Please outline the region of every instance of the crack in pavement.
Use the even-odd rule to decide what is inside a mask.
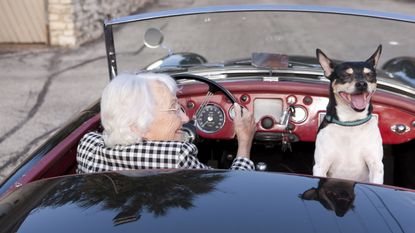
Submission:
[[[46,80],[41,90],[38,95],[35,103],[32,107],[28,112],[26,116],[23,120],[19,122],[2,136],[0,138],[0,144],[7,138],[14,134],[15,133],[25,125],[37,112],[40,107],[43,103],[46,95],[54,77],[56,77],[55,73],[52,73],[52,75],[49,75]],[[52,70],[57,66],[59,58],[61,55],[58,53],[51,58],[51,61],[49,65],[48,70],[52,69]]]
[[[94,58],[87,60],[54,73],[49,76],[37,98],[36,104],[30,110],[25,119],[23,120],[10,130],[0,137],[0,144],[7,138],[15,133],[25,125],[38,111],[40,107],[43,103],[46,95],[51,84],[53,79],[57,76],[69,70],[83,66],[101,59],[106,58],[106,56],[99,56]],[[48,131],[26,144],[23,150],[13,153],[5,162],[1,167],[0,165],[0,171],[2,171],[8,166],[13,165],[18,161],[17,157],[28,152],[33,144],[38,142],[39,140],[53,132],[60,127],[58,127]],[[56,62],[52,62],[50,67],[53,68],[57,64]]]
[[[7,60],[13,58],[18,57],[18,60],[21,61],[25,58],[29,56],[31,56],[35,54],[39,55],[40,54],[44,54],[49,53],[52,51],[56,50],[57,49],[53,49],[49,48],[50,49],[41,50],[37,50],[26,52],[21,52],[6,54],[0,54],[0,60]]]
[[[98,56],[98,57],[87,60],[59,71],[55,72],[50,75],[49,75],[37,97],[36,103],[34,105],[29,111],[26,117],[15,126],[8,131],[0,137],[0,144],[7,138],[14,134],[15,133],[20,129],[36,114],[43,103],[44,103],[45,97],[47,95],[49,88],[52,83],[53,79],[57,77],[59,75],[65,72],[82,66],[96,61],[107,57],[105,56]],[[62,55],[58,54],[52,58],[51,66],[49,67],[54,68],[57,64],[55,57],[60,56]]]
[[[37,143],[43,138],[46,136],[50,135],[53,132],[59,128],[57,127],[53,128],[55,129],[50,130],[39,136],[34,139],[28,143],[27,144],[21,151],[15,152],[10,157],[4,164],[0,166],[0,171],[4,170],[7,167],[11,165],[13,165],[18,161],[16,158],[21,155],[27,153],[32,147],[32,145]],[[1,180],[1,177],[0,178]]]

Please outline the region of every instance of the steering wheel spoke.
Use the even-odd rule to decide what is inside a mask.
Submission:
[[[202,112],[200,111],[205,108],[210,101],[210,100],[213,95],[213,93],[209,91],[208,91],[206,95],[201,104],[194,115],[192,119],[196,121],[196,119],[200,116],[198,115]]]

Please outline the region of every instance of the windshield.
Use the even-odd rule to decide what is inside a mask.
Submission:
[[[255,53],[263,53],[276,54],[291,61],[293,57],[303,57],[302,62],[311,64],[316,62],[314,58],[318,47],[333,60],[364,60],[375,51],[378,45],[382,43],[383,49],[378,68],[392,58],[406,56],[410,57],[415,56],[415,45],[412,40],[415,36],[415,24],[406,22],[360,16],[309,12],[251,11],[247,12],[230,12],[197,14],[145,20],[123,24],[113,25],[114,46],[116,57],[118,72],[135,72],[146,68],[158,60],[169,55],[169,53],[195,53],[206,59],[204,66],[222,66],[226,64],[251,65],[251,59]],[[149,28],[155,28],[160,30],[163,36],[161,45],[156,48],[150,48],[145,45],[143,40],[145,33]],[[247,62],[233,63],[228,62],[238,60]],[[200,61],[196,60],[194,66],[200,66]],[[192,66],[191,62],[187,61],[186,66]]]

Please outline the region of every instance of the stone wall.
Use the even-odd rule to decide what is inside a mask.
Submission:
[[[48,0],[49,41],[52,46],[74,47],[95,39],[101,36],[103,32],[103,23],[104,19],[125,16],[137,11],[155,0]]]

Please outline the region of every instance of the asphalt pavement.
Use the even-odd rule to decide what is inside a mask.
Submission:
[[[76,48],[69,49],[59,48],[51,48],[44,46],[18,46],[0,45],[0,177],[0,181],[18,165],[26,156],[72,117],[98,99],[109,79],[103,37]],[[256,3],[324,5],[410,14],[415,15],[415,0],[356,0],[348,1],[338,0],[334,1],[312,0],[278,1],[255,1],[233,0],[225,4],[241,4]],[[154,11],[162,9],[216,5],[223,5],[225,1],[217,0],[203,0],[199,1],[185,0],[155,1],[154,5],[140,11]]]

